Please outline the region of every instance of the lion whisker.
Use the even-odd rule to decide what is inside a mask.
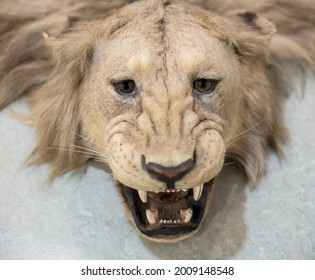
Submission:
[[[106,163],[110,162],[109,161],[105,159],[96,158],[92,159],[97,162]]]
[[[83,150],[82,152],[83,154],[87,154],[91,153],[91,155],[93,158],[94,159],[98,159],[103,162],[107,162],[107,158],[106,160],[103,154],[102,156],[98,151],[91,148],[90,148],[83,146],[75,145],[71,145],[74,147],[79,149],[79,152],[81,148]]]
[[[229,162],[224,164],[223,165],[223,166],[232,165],[233,164],[237,164],[237,162]]]
[[[262,124],[265,120],[267,116],[266,115],[263,119],[254,125],[240,133],[226,140],[225,139],[226,144],[226,148],[229,148],[232,144],[246,136],[247,135],[243,135],[249,132],[258,126]],[[232,142],[229,142],[230,141]]]
[[[84,151],[94,153],[92,154],[98,155],[99,153],[98,151],[89,147],[81,146],[77,145],[73,144],[75,145],[71,145],[71,146],[80,150],[81,149]]]
[[[51,150],[55,150],[66,151],[70,152],[79,153],[86,155],[90,157],[92,157],[96,156],[96,155],[89,152],[85,152],[81,150],[71,149],[59,147],[47,147],[44,149]]]
[[[232,140],[234,141],[232,141],[226,145],[226,149],[230,148],[233,144],[242,139],[246,137],[246,135],[242,135],[234,139]]]
[[[108,151],[106,152],[111,152],[110,148],[109,148],[106,146],[98,143],[84,136],[83,135],[76,132],[74,132],[77,136],[85,140],[91,144],[97,146],[103,150]],[[102,139],[95,138],[97,139],[95,140],[99,140],[97,141],[102,142]]]

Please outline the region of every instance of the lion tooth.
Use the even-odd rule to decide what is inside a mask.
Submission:
[[[156,221],[158,214],[157,210],[153,209],[154,210],[148,209],[146,209],[146,215],[147,219],[150,224],[154,224]]]
[[[186,192],[187,190],[187,188],[183,189],[181,189],[181,191]]]
[[[147,201],[147,192],[142,190],[138,190],[138,193],[140,198],[143,203],[146,203]]]
[[[180,215],[183,220],[184,223],[189,223],[192,217],[193,213],[193,212],[192,208],[187,208],[189,209],[180,209]]]
[[[203,189],[203,184],[200,185],[193,188],[193,197],[195,201],[198,201],[200,199]]]

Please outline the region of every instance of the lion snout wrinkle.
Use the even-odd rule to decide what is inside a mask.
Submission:
[[[193,129],[199,121],[199,118],[197,114],[193,109],[193,101],[191,97],[185,97],[180,94],[178,100],[171,100],[168,96],[168,92],[160,90],[160,93],[152,92],[152,95],[143,97],[142,104],[142,111],[137,120],[138,128],[144,139],[145,147],[145,155],[148,161],[156,163],[162,166],[178,166],[188,159],[193,158],[195,147],[195,141],[193,138]],[[168,103],[164,101],[168,99]]]

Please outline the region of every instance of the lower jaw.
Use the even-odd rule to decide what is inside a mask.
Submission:
[[[176,242],[188,238],[197,232],[205,214],[207,212],[207,208],[210,203],[214,188],[214,180],[211,180],[203,184],[203,189],[201,197],[196,202],[192,197],[192,189],[188,190],[187,198],[187,206],[191,209],[193,214],[190,220],[187,224],[165,224],[155,227],[148,224],[145,213],[147,205],[143,204],[139,198],[137,190],[128,187],[120,184],[129,209],[132,213],[133,221],[143,237],[152,241],[161,242]]]

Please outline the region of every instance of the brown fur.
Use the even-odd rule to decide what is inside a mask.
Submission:
[[[208,120],[208,125],[218,134],[204,135],[204,139],[215,140],[216,144],[200,144],[201,150],[217,154],[218,159],[202,177],[195,179],[188,176],[186,184],[196,184],[200,181],[210,179],[221,171],[224,155],[239,162],[243,167],[251,183],[255,184],[264,171],[268,146],[281,155],[281,141],[288,136],[282,117],[280,104],[292,89],[295,76],[299,75],[303,84],[308,72],[315,70],[315,2],[311,0],[300,1],[284,0],[254,1],[204,1],[200,0],[188,1],[201,7],[197,8],[175,1],[146,1],[119,9],[132,1],[91,1],[64,2],[64,8],[57,11],[28,14],[1,12],[0,20],[0,109],[23,95],[29,95],[37,136],[37,143],[30,160],[33,163],[50,162],[51,166],[50,179],[94,158],[108,162],[115,177],[132,187],[142,189],[146,186],[145,182],[135,186],[135,181],[116,171],[114,159],[109,159],[108,149],[118,158],[125,155],[124,161],[134,161],[129,154],[133,154],[136,148],[130,144],[144,135],[145,139],[140,139],[137,148],[150,142],[147,152],[156,160],[159,156],[153,153],[158,149],[165,158],[175,150],[184,157],[177,160],[182,162],[194,147],[182,142],[182,137],[190,140],[191,128],[187,124],[182,127],[182,134],[176,134],[179,124],[174,121],[181,114],[187,118],[197,118],[189,108],[193,106],[198,115],[197,123]],[[128,31],[137,28],[137,21],[152,22],[158,27],[156,37],[152,34],[152,40],[159,42],[161,62],[156,64],[158,80],[170,96],[168,105],[154,95],[144,98],[141,104],[142,116],[133,123],[133,119],[125,119],[131,106],[111,98],[98,112],[99,96],[90,97],[99,89],[91,83],[91,74],[97,66],[94,60],[97,47],[104,41],[110,41],[127,36]],[[172,88],[167,79],[172,73],[167,61],[169,57],[167,51],[168,44],[173,44],[167,34],[171,33],[170,24],[178,13],[186,18],[181,24],[188,24],[218,40],[220,48],[234,59],[241,74],[236,82],[237,88],[228,88],[230,92],[235,91],[239,96],[232,108],[222,110],[232,103],[233,96],[223,101],[215,99],[219,111],[208,114],[198,107],[190,96],[185,96],[182,103],[176,103],[176,97],[172,99]],[[117,130],[127,130],[135,126],[141,131],[140,135],[135,131],[133,136],[124,136],[123,153],[115,152],[118,141]],[[141,75],[146,75],[146,58],[141,56],[129,67]],[[157,101],[160,107],[174,106],[174,115],[164,114],[153,106]],[[151,127],[163,123],[168,118],[173,120],[167,133],[163,125]],[[135,160],[134,169],[129,171],[135,176],[141,167]],[[153,186],[147,190],[161,189],[161,185],[150,182]],[[159,134],[162,140],[151,140],[152,133]],[[170,148],[161,147],[162,143],[168,143]],[[109,144],[112,138],[116,139],[116,144]],[[228,65],[230,61],[221,61],[222,65]],[[193,60],[188,68],[195,67]],[[102,131],[108,131],[108,135],[103,136]],[[146,34],[144,30],[139,30],[139,34]],[[119,169],[126,168],[120,162]],[[140,111],[132,116],[135,120]],[[222,136],[224,143],[217,140]],[[142,110],[148,110],[146,116]],[[133,108],[140,108],[138,103]],[[150,180],[143,175],[143,180]],[[171,135],[168,140],[165,135]]]

